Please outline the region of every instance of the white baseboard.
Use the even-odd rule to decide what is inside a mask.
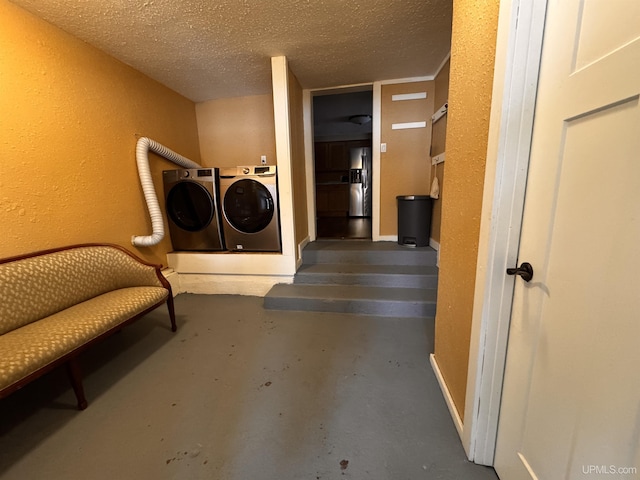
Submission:
[[[463,438],[463,423],[461,418],[459,415],[448,388],[439,368],[434,354],[430,354],[430,362],[439,384],[451,416],[457,431],[461,439]]]
[[[180,289],[179,274],[170,268],[164,268],[161,272],[165,278],[171,286],[172,292],[173,298],[180,293]]]
[[[397,242],[398,240],[398,236],[396,235],[387,235],[385,236],[379,236],[374,240],[377,241],[390,241]]]
[[[296,261],[296,271],[300,268],[303,262],[302,255],[302,253],[304,249],[311,241],[309,236],[306,237],[306,238],[301,241],[298,245],[298,257]]]
[[[429,246],[435,250],[436,250],[437,254],[436,266],[440,267],[439,266],[440,252],[440,244],[432,238],[430,238],[429,241]]]
[[[273,286],[279,283],[293,283],[293,276],[287,275],[227,275],[205,274],[195,274],[181,273],[179,276],[179,293],[210,294],[226,294],[256,296],[264,297]]]

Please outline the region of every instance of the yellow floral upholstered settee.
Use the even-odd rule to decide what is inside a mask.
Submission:
[[[41,375],[65,363],[81,410],[87,407],[76,357],[83,350],[93,343],[113,333],[166,302],[169,310],[172,331],[176,331],[176,326],[171,287],[160,271],[160,266],[147,264],[123,248],[115,245],[86,244],[45,251],[23,256],[0,260],[0,398],[5,397]]]

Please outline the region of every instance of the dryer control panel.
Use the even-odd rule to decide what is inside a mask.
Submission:
[[[274,164],[269,166],[240,166],[220,169],[220,178],[227,178],[243,176],[276,176],[277,168]]]

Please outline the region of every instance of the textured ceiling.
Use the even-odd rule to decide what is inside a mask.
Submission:
[[[16,4],[100,49],[196,102],[217,98],[261,94],[271,92],[270,57],[284,55],[303,88],[326,88],[391,79],[434,75],[450,50],[452,0],[45,0],[10,0]]]

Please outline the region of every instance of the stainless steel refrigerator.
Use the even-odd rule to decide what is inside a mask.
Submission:
[[[367,217],[371,216],[372,207],[371,204],[371,148],[368,147],[350,148],[350,175],[349,173],[350,191],[349,216],[358,217]]]

